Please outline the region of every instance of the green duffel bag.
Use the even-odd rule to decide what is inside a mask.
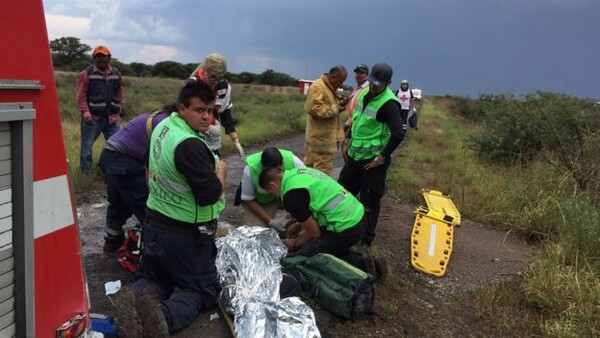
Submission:
[[[364,314],[370,312],[373,304],[375,288],[372,276],[356,267],[330,254],[318,254],[309,258],[302,256],[293,256],[282,259],[282,266],[285,272],[294,276],[298,281],[305,297],[312,297],[324,308],[341,317],[352,319],[359,317]]]

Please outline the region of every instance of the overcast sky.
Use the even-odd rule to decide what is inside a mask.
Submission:
[[[600,0],[302,0],[44,0],[50,39],[66,36],[78,36],[87,45],[107,44],[114,56],[124,62],[141,62],[151,64],[168,59],[184,63],[199,62],[207,53],[218,52],[227,57],[230,71],[238,73],[244,71],[260,73],[269,68],[299,78],[313,79],[336,64],[344,64],[350,73],[356,64],[365,62],[369,67],[378,62],[387,62],[395,69],[392,87],[396,90],[401,79],[408,79],[412,88],[422,88],[425,94],[452,94],[476,96],[483,93],[503,93],[519,95],[539,90],[546,90],[600,99]],[[351,73],[346,84],[355,84]]]

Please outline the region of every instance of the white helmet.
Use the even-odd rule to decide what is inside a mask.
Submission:
[[[405,79],[401,81],[401,86],[403,84],[407,84],[408,86],[408,81]]]

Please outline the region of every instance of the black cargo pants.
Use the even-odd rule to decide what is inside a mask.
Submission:
[[[389,156],[385,159],[382,165],[368,170],[363,167],[373,160],[371,159],[357,161],[349,157],[341,171],[338,181],[341,185],[354,195],[358,197],[359,201],[364,205],[366,213],[367,227],[364,241],[369,244],[373,241],[380,211],[380,201],[384,194],[387,171],[391,162]]]
[[[200,311],[212,307],[216,303],[217,281],[217,273],[215,262],[217,252],[214,241],[214,235],[210,236],[201,234],[196,227],[185,228],[166,225],[154,219],[149,215],[142,233],[142,247],[140,263],[133,288],[136,295],[148,295],[152,296],[161,302],[170,332],[178,331],[187,327],[192,323]]]

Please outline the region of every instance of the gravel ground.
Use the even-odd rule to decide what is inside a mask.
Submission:
[[[387,195],[382,201],[381,216],[374,245],[379,254],[387,258],[391,277],[384,284],[378,284],[374,315],[350,322],[337,319],[325,311],[314,307],[319,326],[324,337],[404,336],[417,337],[437,335],[431,332],[445,332],[446,336],[458,337],[488,335],[480,320],[469,311],[457,311],[448,319],[447,310],[459,306],[466,309],[468,305],[460,304],[462,295],[483,286],[506,281],[520,275],[529,253],[529,246],[511,233],[507,233],[488,226],[463,219],[462,225],[454,230],[454,247],[445,276],[441,278],[427,276],[413,269],[410,264],[410,236],[414,219],[414,207]],[[102,251],[106,206],[104,193],[96,193],[79,199],[77,208],[82,246],[93,312],[114,315],[121,325],[121,336],[136,337],[138,331],[133,309],[127,297],[119,294],[110,297],[104,296],[104,282],[116,280],[121,280],[125,288],[134,281],[131,273],[119,267],[113,255],[106,255]],[[221,219],[232,224],[239,224],[243,208],[232,206],[233,195],[239,183],[244,164],[239,157],[231,155],[224,158],[229,168],[226,189],[226,198],[228,205]],[[203,312],[191,327],[177,334],[178,337],[230,337],[229,333],[222,319],[210,321],[209,317],[218,310]],[[296,135],[268,144],[294,151],[300,158],[304,151],[304,135]],[[334,178],[338,176],[342,163],[341,155],[337,154],[334,163]],[[263,149],[266,145],[248,148],[248,154]],[[130,220],[129,226],[133,226],[134,222]]]

